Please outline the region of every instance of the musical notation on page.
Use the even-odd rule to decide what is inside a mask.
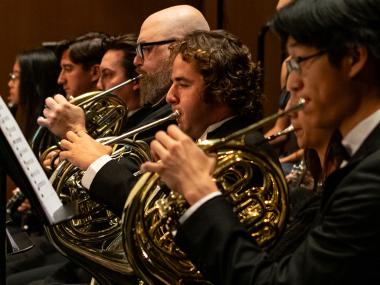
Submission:
[[[25,173],[50,223],[54,225],[55,221],[54,215],[63,205],[57,194],[53,188],[41,166],[21,131],[16,121],[4,101],[0,95],[0,127],[3,133],[15,155],[18,161]]]

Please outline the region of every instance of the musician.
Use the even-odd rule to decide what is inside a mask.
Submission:
[[[103,43],[108,36],[102,33],[91,32],[78,37],[73,40],[63,42],[58,49],[58,53],[61,54],[60,64],[61,66],[61,71],[58,77],[57,81],[63,88],[65,92],[66,96],[58,95],[47,98],[45,102],[45,108],[43,112],[44,117],[39,117],[36,122],[42,126],[48,127],[50,131],[58,137],[62,137],[67,130],[63,129],[59,127],[62,122],[78,125],[83,122],[84,118],[81,112],[75,112],[74,120],[68,120],[72,117],[63,116],[66,114],[58,109],[58,115],[55,110],[60,102],[67,102],[65,98],[71,98],[89,92],[98,90],[97,85],[100,75],[99,66],[105,51]]]
[[[169,51],[168,47],[172,39],[181,39],[188,33],[195,30],[201,29],[210,30],[207,22],[201,13],[193,7],[188,5],[180,5],[171,7],[157,12],[148,17],[142,25],[138,42],[137,54],[134,61],[137,66],[137,71],[144,74],[144,78],[150,78],[145,81],[140,80],[140,93],[148,95],[142,98],[142,104],[147,104],[151,105],[151,111],[147,117],[139,123],[144,125],[168,114],[171,110],[170,106],[165,103],[165,95],[170,85],[170,76],[171,72],[170,65],[168,69]],[[130,164],[125,158],[119,161],[110,161],[96,173],[95,181],[92,181],[90,191],[93,197],[101,197],[98,201],[113,201],[110,203],[116,203],[119,215],[121,213],[126,197],[125,188],[128,192],[132,188],[124,185],[129,185],[137,181],[138,177],[131,175],[138,170],[139,166]],[[66,263],[65,265],[43,280],[35,281],[35,284],[50,284],[65,283],[65,279],[73,276],[72,270],[73,266],[68,267]],[[76,136],[78,145],[80,140],[93,145],[93,141],[85,132],[77,131],[80,136]],[[91,146],[87,145],[86,147],[79,146],[80,152],[78,157],[87,159],[83,152],[89,150]],[[51,129],[56,121],[52,123],[52,117],[46,119],[46,125]],[[102,154],[109,152],[108,148],[101,147]],[[171,40],[166,45],[160,40]],[[118,183],[125,183],[120,187],[114,186]],[[34,272],[28,272],[29,276],[33,276]],[[105,162],[103,157],[99,160]],[[88,172],[92,173],[91,167]],[[110,207],[114,210],[116,207]],[[99,165],[99,161],[95,162]],[[108,173],[112,173],[111,177]]]
[[[31,143],[33,135],[38,126],[36,122],[37,117],[41,115],[45,99],[52,94],[61,92],[61,88],[57,83],[57,79],[59,72],[59,62],[53,51],[45,48],[37,48],[21,52],[16,57],[8,84],[9,90],[9,100],[17,108],[16,113],[16,118],[24,135],[29,143]],[[12,227],[22,227],[27,230],[35,247],[25,253],[7,256],[6,265],[6,274],[8,275],[45,264],[51,264],[61,259],[61,255],[51,247],[46,245],[46,241],[42,233],[42,227],[37,216],[31,211],[29,202],[26,199],[18,208],[9,210],[14,210]]]
[[[103,44],[104,44],[106,52],[102,58],[100,65],[100,76],[97,85],[98,89],[104,91],[135,77],[138,75],[133,64],[133,61],[136,54],[136,43],[137,37],[133,34],[128,34],[124,35],[118,36],[108,38]],[[122,87],[113,91],[112,94],[116,95],[122,99],[128,108],[128,117],[129,117],[141,108],[140,100],[141,101],[138,82],[133,82],[130,84]]]
[[[32,75],[38,74],[46,77],[52,75],[56,76],[52,81],[62,85],[68,95],[74,96],[79,94],[76,92],[88,92],[96,90],[96,86],[99,75],[99,64],[104,52],[103,45],[103,40],[107,37],[103,34],[97,33],[88,33],[69,42],[64,42],[60,48],[63,51],[61,59],[61,72],[48,72],[49,75],[37,71]],[[29,282],[34,280],[42,278],[67,261],[48,241],[44,235],[40,235],[38,239],[33,240],[35,246],[32,250],[10,258],[17,260],[14,262],[9,261],[7,265],[9,269],[7,281],[7,284],[25,284],[26,280]],[[24,211],[31,208],[27,200],[21,206]],[[45,95],[41,102],[41,110],[43,107],[43,102],[46,97],[56,93],[56,91]],[[49,105],[54,104],[49,96],[44,102]],[[89,280],[90,277],[83,273],[83,278]],[[65,100],[64,96],[60,95],[54,96]],[[48,115],[46,107],[43,112],[46,117]]]
[[[152,14],[143,22],[138,39],[137,54],[134,60],[138,72],[144,75],[140,82],[140,91],[144,96],[144,102],[152,105],[152,111],[138,126],[142,126],[166,115],[171,112],[171,108],[165,101],[165,96],[170,86],[170,77],[171,71],[169,55],[169,44],[195,30],[210,30],[207,22],[201,13],[193,7],[188,5],[180,5],[170,7]],[[82,185],[89,189],[92,198],[96,201],[106,205],[114,212],[120,215],[129,192],[138,178],[132,174],[138,170],[139,166],[127,159],[113,160],[108,156],[109,149],[95,142],[84,132],[74,133],[69,131],[67,140],[61,142],[66,151],[61,152],[61,159],[67,159],[75,165],[86,171],[82,179]],[[157,128],[148,135],[144,134],[146,141],[150,141]],[[166,129],[164,124],[160,129]]]
[[[136,35],[127,35],[111,37],[104,43],[106,51],[103,57],[100,66],[100,72],[101,74],[97,85],[100,90],[104,91],[113,87],[129,79],[136,77],[138,74],[134,65],[134,59],[136,56]],[[157,102],[159,101],[158,97],[150,102],[145,94],[140,91],[140,85],[139,80],[128,85],[114,91],[112,93],[123,99],[128,109],[126,121],[123,127],[123,132],[131,130],[137,127],[144,120],[154,112],[159,110],[164,105]],[[164,108],[151,119],[155,119],[169,114],[168,108]],[[146,136],[153,136],[147,134],[143,134]]]
[[[68,98],[77,96],[87,92],[97,90],[96,86],[100,75],[99,68],[100,63],[105,51],[102,44],[104,39],[109,37],[103,33],[91,32],[76,38],[66,46],[62,48],[63,50],[60,63],[61,67],[61,71],[58,78],[58,84],[62,85]]]
[[[378,143],[380,138],[380,95],[379,72],[380,61],[378,28],[380,19],[380,10],[376,0],[336,0],[298,0],[283,8],[274,19],[274,26],[286,40],[290,59],[288,66],[289,76],[287,84],[293,103],[302,97],[307,101],[303,113],[309,125],[324,128],[336,127],[343,138],[342,143],[350,156],[326,179],[318,223],[311,231],[295,252],[276,262],[270,261],[255,244],[234,216],[230,207],[220,195],[208,200],[197,208],[180,227],[176,237],[178,242],[208,279],[216,284],[379,284],[380,248],[380,215],[378,210],[380,205],[380,152]],[[191,205],[217,193],[217,186],[211,181],[212,159],[206,156],[187,140],[181,132],[169,132],[164,142],[161,138],[152,144],[152,150],[162,162],[144,165],[142,169],[158,171],[167,184],[182,193]],[[179,152],[191,153],[192,160],[184,160],[176,155],[174,164],[172,149],[167,149],[167,141]],[[200,169],[195,177],[190,169]]]

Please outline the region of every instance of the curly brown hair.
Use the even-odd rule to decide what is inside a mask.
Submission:
[[[193,62],[203,78],[205,83],[204,102],[209,104],[218,103],[224,103],[228,105],[234,113],[257,120],[262,117],[262,102],[261,81],[262,71],[258,64],[252,61],[251,54],[247,46],[242,43],[237,37],[223,30],[217,30],[213,31],[195,31],[186,36],[183,40],[173,43],[170,47],[172,61],[179,53],[185,62]]]

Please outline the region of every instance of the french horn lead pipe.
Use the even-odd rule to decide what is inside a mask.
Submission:
[[[265,137],[265,141],[269,141],[268,142],[273,140],[277,138],[278,137],[288,134],[294,131],[294,129],[293,125],[289,125],[289,126],[282,130],[272,135]]]
[[[212,149],[214,149],[228,141],[234,139],[254,130],[260,129],[262,127],[266,124],[275,120],[280,117],[299,110],[303,108],[305,103],[305,99],[301,98],[298,103],[285,110],[272,115],[265,118],[256,123],[253,124],[230,135],[220,139],[215,140],[215,143],[203,149],[209,151]],[[285,129],[269,137],[265,137],[261,142],[257,143],[258,145],[267,141],[276,138],[273,136],[279,136],[293,131],[294,127],[291,125]],[[140,175],[144,173],[141,169],[132,174],[136,176]],[[177,117],[180,115],[177,113]],[[174,115],[177,111],[176,112],[171,115]],[[113,139],[116,140],[117,138]]]
[[[124,86],[129,84],[133,82],[138,80],[139,79],[144,75],[140,74],[135,77],[127,80],[104,91],[96,95],[98,96],[102,96],[107,94],[113,92],[113,91],[123,87]]]
[[[241,137],[247,133],[248,133],[261,128],[268,123],[273,121],[280,117],[299,110],[303,108],[305,104],[305,99],[301,98],[298,102],[298,103],[292,106],[285,110],[269,116],[247,127],[233,133],[223,138],[218,139],[214,144],[210,145],[210,148],[214,149],[223,144],[233,139]]]
[[[96,99],[105,95],[107,95],[114,91],[119,89],[139,79],[144,75],[140,74],[135,77],[127,80],[121,83],[110,88],[99,93],[88,99],[85,102],[81,102],[81,106],[89,101],[95,102]],[[75,97],[73,100],[75,101]]]
[[[120,141],[125,138],[129,138],[143,131],[146,131],[167,121],[177,119],[180,115],[178,111],[176,111],[171,114],[163,118],[157,120],[138,128],[134,129],[119,136],[110,139],[103,143],[103,144],[108,145],[119,142]]]

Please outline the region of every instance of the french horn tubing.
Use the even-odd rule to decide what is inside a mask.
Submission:
[[[111,88],[104,91],[96,91],[83,94],[69,101],[70,103],[82,108],[84,110],[86,118],[86,127],[89,135],[95,138],[118,135],[122,127],[125,115],[127,112],[127,107],[122,99],[111,93],[114,91],[132,83],[142,77],[141,74],[133,78],[127,80]],[[54,150],[58,149],[57,140],[54,135],[49,132],[47,128],[39,127],[32,138],[32,148],[42,165],[46,158],[47,154]]]
[[[232,204],[234,211],[241,223],[245,225],[252,237],[260,247],[266,250],[272,247],[285,227],[287,208],[287,184],[280,164],[254,145],[245,142],[246,135],[279,117],[302,108],[305,101],[301,100],[298,104],[286,110],[265,118],[258,122],[221,139],[207,140],[197,144],[204,152],[216,154],[217,164],[213,174],[214,179],[219,189],[228,201]],[[182,250],[175,244],[173,233],[178,227],[178,220],[189,206],[181,194],[172,191],[160,182],[159,174],[147,172],[137,182],[128,197],[123,212],[122,223],[124,248],[130,264],[143,284],[211,284],[203,276]]]
[[[122,243],[120,218],[111,211],[91,199],[87,190],[82,187],[81,180],[84,172],[67,161],[62,161],[51,176],[50,181],[63,203],[77,202],[80,214],[79,216],[55,226],[50,226],[45,228],[50,241],[54,244],[57,249],[91,273],[100,284],[136,284],[136,277],[126,258]],[[177,118],[179,112],[174,112],[168,116],[116,137],[99,138],[97,141],[107,145],[113,145],[112,158],[117,159],[123,156],[133,161],[138,165],[150,159],[150,150],[148,144],[143,141],[135,140],[136,135],[147,130]]]

